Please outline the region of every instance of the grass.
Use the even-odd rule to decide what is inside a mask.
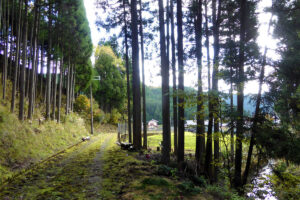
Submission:
[[[91,141],[83,143],[60,154],[56,157],[44,163],[37,168],[31,170],[14,180],[3,188],[0,193],[0,198],[4,199],[8,197],[12,199],[90,199],[95,197],[93,186],[90,181],[90,177],[94,176],[93,172],[90,170],[92,165],[94,165],[94,158],[105,138],[109,136],[108,134],[103,134],[92,138]]]
[[[46,122],[39,126],[37,119],[31,122],[27,121],[21,122],[17,119],[16,115],[11,113],[7,107],[2,104],[0,107],[0,161],[0,183],[7,178],[11,176],[16,172],[49,156],[65,148],[81,141],[82,136],[87,136],[89,134],[84,125],[84,121],[75,114],[72,114],[66,117],[64,123],[59,124],[53,121]]]
[[[196,144],[196,133],[189,132],[185,132],[185,151],[188,152],[192,153],[195,152]],[[162,141],[162,135],[161,133],[159,134],[153,134],[149,136],[148,137],[148,146],[152,149],[156,150],[156,149]],[[221,135],[220,140],[220,147],[221,151],[225,151],[226,147],[225,147],[223,138]],[[228,144],[228,148],[230,148],[230,136],[225,136],[225,139],[227,146]],[[172,133],[171,136],[171,145],[173,148],[174,144],[174,133]]]

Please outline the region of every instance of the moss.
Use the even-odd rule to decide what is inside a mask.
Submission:
[[[10,113],[7,107],[0,105],[0,116],[3,120],[0,123],[0,181],[1,182],[14,173],[30,165],[48,157],[49,156],[76,143],[80,142],[82,136],[86,136],[90,133],[85,129],[83,120],[79,118],[76,114],[72,114],[66,118],[65,123],[59,124],[53,121],[46,122],[40,126],[37,120],[30,122],[20,122],[15,115]]]

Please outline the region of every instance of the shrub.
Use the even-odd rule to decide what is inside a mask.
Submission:
[[[118,124],[118,123],[122,116],[118,111],[117,109],[113,109],[111,113],[109,122],[112,124]]]
[[[80,114],[85,114],[89,112],[90,108],[90,103],[88,98],[84,95],[79,95],[76,99],[74,103],[74,111]]]

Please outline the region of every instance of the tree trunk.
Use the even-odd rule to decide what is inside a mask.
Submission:
[[[3,23],[3,27],[4,43],[4,65],[2,75],[2,80],[3,94],[2,98],[5,99],[6,93],[6,85],[7,79],[8,61],[8,35],[9,27],[8,29],[9,23],[9,8],[8,1],[4,1]]]
[[[246,18],[246,0],[241,0],[240,7],[240,27],[240,44],[239,55],[238,76],[238,81],[237,88],[238,92],[237,97],[237,106],[238,116],[237,120],[236,147],[235,169],[234,178],[234,187],[238,189],[240,189],[242,185],[241,177],[242,157],[242,149],[243,127],[243,122],[244,124],[243,118],[243,114],[244,92],[244,59],[245,38]]]
[[[205,17],[206,21],[205,26],[206,40],[205,44],[207,52],[207,56],[208,74],[208,102],[209,116],[209,120],[207,132],[207,137],[206,150],[204,168],[204,173],[205,173],[207,177],[211,178],[213,173],[212,170],[213,170],[212,159],[212,134],[213,120],[212,105],[211,98],[212,100],[211,93],[211,84],[210,65],[210,57],[209,42],[209,38],[208,19],[208,4],[207,0],[205,0],[204,5],[205,3]]]
[[[20,85],[20,94],[19,113],[19,120],[23,121],[24,119],[24,107],[25,89],[25,71],[27,60],[26,56],[27,54],[27,33],[28,25],[27,18],[28,4],[28,0],[24,0],[25,4],[25,7],[23,16],[24,20],[23,33],[22,32],[23,38],[23,62],[21,66]]]
[[[213,0],[212,2],[213,18],[213,28],[214,46],[214,50],[213,71],[213,77],[212,75],[213,83],[212,87],[213,91],[213,110],[214,132],[214,174],[213,181],[216,182],[218,181],[219,166],[219,151],[220,153],[219,146],[219,122],[220,124],[219,115],[219,96],[218,92],[219,60],[219,53],[220,49],[219,38],[220,18],[221,8],[221,0]]]
[[[140,30],[141,46],[141,50],[142,68],[142,96],[143,102],[142,100],[143,107],[142,105],[143,111],[143,148],[146,149],[147,149],[147,130],[146,113],[146,95],[145,78],[145,72],[144,67],[145,69],[144,62],[144,40],[142,20],[143,20],[142,15],[142,5],[141,0],[139,0],[139,4],[140,8],[139,13],[140,18],[139,22],[140,22],[139,26]]]
[[[166,44],[164,21],[164,13],[163,0],[159,0],[158,2],[159,6],[159,19],[160,41],[161,62],[162,84],[162,105],[163,135],[163,139],[162,156],[161,161],[165,164],[169,163],[170,159],[170,108],[169,87],[169,63],[166,52]]]
[[[15,33],[14,28],[14,14],[15,6],[14,8],[15,3],[14,0],[12,0],[12,4],[11,9],[12,9],[11,16],[11,34],[10,43],[11,41],[10,46],[10,56],[9,71],[9,77],[12,78],[12,71],[13,59],[14,55],[13,57],[14,47],[13,49],[14,45],[14,31]]]
[[[54,72],[53,87],[53,100],[52,115],[52,120],[55,120],[56,116],[56,108],[57,106],[56,101],[57,97],[56,99],[57,93],[57,86],[56,81],[57,83],[57,78],[58,62],[58,58],[56,58],[55,73]]]
[[[61,102],[62,94],[62,90],[63,80],[62,82],[63,74],[63,64],[64,66],[63,54],[61,58],[60,68],[59,83],[59,90],[58,99],[58,103],[57,112],[58,110],[57,122],[60,123],[61,115],[60,117],[61,113]]]
[[[203,97],[202,80],[202,0],[195,0],[196,11],[194,20],[196,47],[196,53],[198,72],[198,82],[197,103],[197,120],[196,141],[196,147],[195,156],[197,163],[197,167],[199,172],[201,171],[201,167],[203,163],[204,159],[205,147],[205,137],[204,116],[204,107],[203,103],[204,101]]]
[[[70,88],[70,72],[71,68],[70,65],[71,65],[70,61],[70,57],[69,55],[68,67],[67,74],[68,72],[67,76],[66,85],[66,107],[65,111],[67,116],[69,113],[69,101],[70,95],[69,97],[70,92],[69,94]]]
[[[182,2],[183,1],[179,0],[177,2],[177,21],[178,41],[178,70],[179,68],[178,88],[180,93],[178,101],[179,105],[178,112],[178,147],[177,160],[179,164],[183,162],[184,160],[184,108],[184,98],[183,94],[184,90],[184,74],[183,45],[183,36],[182,23],[183,25],[182,18]]]
[[[21,22],[22,2],[24,1],[20,0],[19,0],[18,17],[17,35],[16,48],[15,66],[13,82],[12,95],[11,108],[11,112],[13,113],[15,109],[15,102],[17,86],[18,75],[19,67],[20,61],[19,63],[20,51],[20,47],[21,33],[20,35],[21,29]]]
[[[50,115],[51,109],[50,110],[51,104],[50,106],[51,98],[51,61],[52,43],[52,38],[51,34],[52,24],[52,19],[51,15],[52,7],[51,0],[49,0],[49,4],[48,19],[49,17],[48,24],[48,40],[47,65],[47,90],[46,99],[46,119],[48,120],[50,119]]]
[[[246,166],[243,177],[243,184],[244,186],[247,182],[248,177],[250,169],[251,161],[251,159],[255,142],[257,131],[257,126],[259,118],[260,110],[260,105],[262,98],[262,87],[264,80],[265,69],[266,61],[266,57],[268,49],[267,46],[265,46],[262,64],[259,80],[259,89],[256,103],[256,107],[255,112],[254,119],[252,127],[252,131],[249,148],[248,153],[247,161]],[[272,17],[270,18],[268,29],[268,35],[270,34],[270,30],[272,19]]]
[[[138,29],[137,24],[138,26],[137,9],[137,4],[136,0],[132,0],[131,3],[131,17],[132,21],[131,25],[132,33],[132,62],[133,78],[132,79],[133,95],[133,144],[136,149],[140,149],[141,147],[141,100],[140,87],[139,58],[139,54],[138,33]]]
[[[130,77],[129,66],[128,45],[128,39],[127,28],[126,11],[126,5],[125,0],[123,0],[123,8],[124,22],[125,42],[125,51],[126,67],[127,85],[127,101],[128,119],[128,127],[129,139],[129,143],[132,143],[132,139],[131,122],[131,116],[130,95]]]
[[[177,96],[176,71],[176,50],[175,37],[174,30],[175,32],[174,17],[174,0],[171,0],[170,5],[170,10],[171,28],[171,33],[172,59],[172,67],[173,85],[173,116],[174,134],[174,154],[177,155],[178,134],[178,126],[177,103]]]
[[[33,44],[32,61],[32,68],[30,72],[30,81],[29,94],[29,98],[28,115],[28,119],[32,119],[33,104],[34,94],[34,90],[35,86],[34,84],[34,80],[36,65],[36,55],[37,43],[38,25],[38,17],[39,7],[38,9],[39,0],[38,0],[35,2],[34,9],[34,23],[33,28],[34,31],[33,36],[33,40],[34,46]]]

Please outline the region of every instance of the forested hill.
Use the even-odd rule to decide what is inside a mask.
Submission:
[[[146,109],[147,121],[151,120],[152,119],[158,120],[160,124],[162,121],[162,95],[161,88],[159,87],[153,87],[147,86],[146,89],[146,96],[147,104]],[[255,106],[251,101],[250,103],[251,96],[247,94],[244,98],[244,110],[248,113],[253,113],[255,110]],[[194,116],[196,112],[196,106],[190,106],[188,104],[185,110],[185,118],[188,120],[194,119]],[[192,93],[196,94],[196,90],[190,87],[186,87],[185,89],[188,93]],[[237,95],[234,95],[234,100],[233,102],[236,107],[237,104]],[[227,98],[225,100],[226,104],[230,104],[230,100],[231,99]],[[173,116],[173,112],[172,108],[170,110],[171,114],[171,116]],[[172,99],[170,101],[171,105],[170,109],[172,105]],[[205,108],[206,112],[207,114],[207,108]]]

